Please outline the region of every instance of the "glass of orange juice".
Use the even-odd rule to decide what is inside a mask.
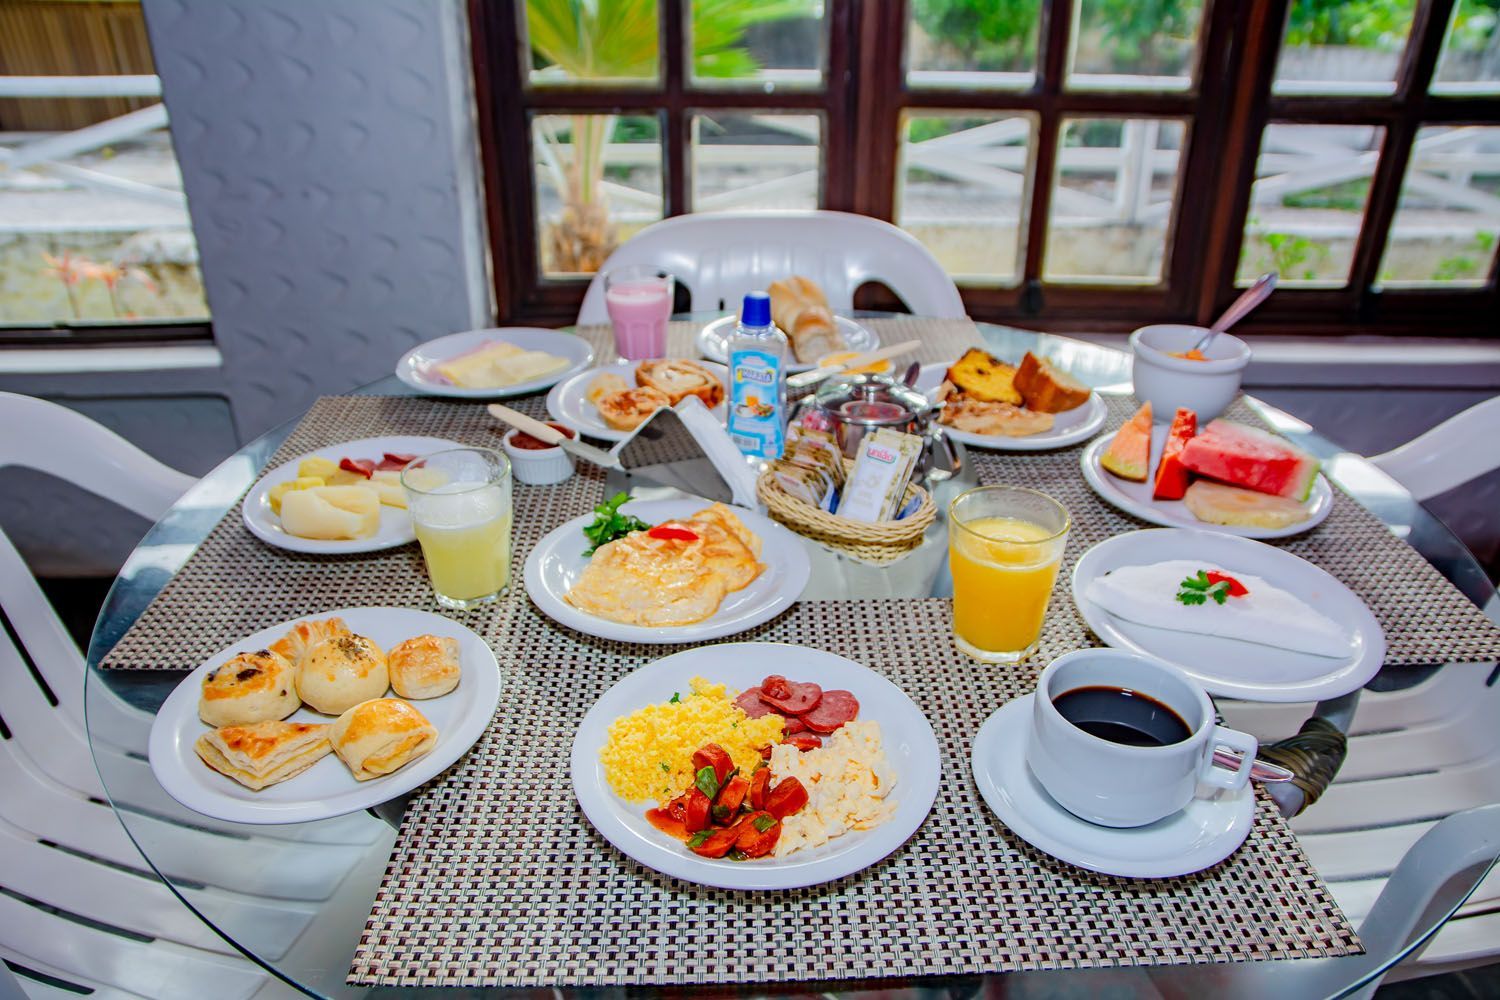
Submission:
[[[419,458],[406,466],[401,478],[416,536],[421,546],[436,601],[445,607],[463,611],[497,599],[508,588],[511,562],[512,500],[511,464],[506,456],[490,449],[474,448],[443,451]]]
[[[949,506],[950,565],[953,579],[953,623],[956,646],[967,655],[988,663],[1020,662],[1035,650],[1071,523],[1065,507],[1039,491],[1007,486],[980,486],[958,495]]]

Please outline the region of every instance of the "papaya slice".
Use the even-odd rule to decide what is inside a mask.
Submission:
[[[1118,477],[1134,481],[1145,482],[1149,468],[1152,416],[1151,404],[1147,402],[1117,431],[1109,446],[1100,458],[1101,466]]]

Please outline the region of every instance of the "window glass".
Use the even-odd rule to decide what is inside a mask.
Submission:
[[[768,209],[801,210],[818,208],[821,170],[819,118],[813,115],[724,112],[694,114],[692,118],[693,211],[760,210]]]
[[[767,94],[780,87],[803,88],[819,86],[823,81],[826,33],[822,0],[697,0],[689,5],[687,35],[691,48],[690,79],[697,86],[753,85]]]
[[[1429,126],[1418,130],[1376,283],[1386,286],[1477,286],[1489,279],[1500,232],[1500,126]]]
[[[1077,0],[1068,86],[1077,89],[1130,90],[1186,90],[1192,85],[1203,6],[1202,0]]]
[[[1500,92],[1500,4],[1493,0],[1458,0],[1450,20],[1431,89],[1433,93],[1448,95],[1492,95]]]
[[[1065,118],[1060,133],[1043,271],[1046,280],[1153,283],[1164,277],[1168,250],[1168,230],[1178,189],[1185,128],[1181,121],[1155,119]]]
[[[614,247],[662,216],[662,158],[659,121],[655,116],[565,115],[537,115],[532,122],[539,256],[544,275],[595,273]]]
[[[908,85],[916,87],[954,87],[974,89],[1025,89],[1034,84],[1041,0],[911,0],[908,15],[906,61]]]
[[[903,121],[897,196],[896,223],[928,247],[952,275],[980,283],[1013,284],[1018,280],[1025,228],[1021,225],[1030,201],[1030,152],[1033,124],[1029,117],[959,113],[908,114]]]
[[[1284,94],[1389,94],[1395,91],[1396,77],[1411,30],[1417,0],[1291,0],[1272,90]]]
[[[1367,208],[1371,179],[1377,166],[1384,130],[1379,127],[1273,123],[1264,130],[1236,280],[1244,286],[1266,271],[1277,270],[1281,285],[1343,286],[1348,283],[1354,252]]]
[[[532,85],[561,85],[597,81],[653,83],[659,79],[659,0],[525,0],[525,31],[529,47],[530,66],[529,80]]]

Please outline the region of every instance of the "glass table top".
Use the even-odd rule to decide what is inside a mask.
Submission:
[[[207,475],[146,535],[120,572],[98,619],[87,656],[86,710],[98,768],[118,817],[147,860],[198,916],[261,965],[303,991],[320,996],[475,996],[479,991],[364,989],[345,986],[345,975],[390,853],[405,800],[328,821],[279,827],[245,827],[204,818],[171,801],[151,775],[143,753],[154,713],[181,678],[176,672],[100,671],[99,662],[249,486],[297,423],[293,420],[251,441]],[[1231,965],[1009,974],[994,980],[1019,988],[1030,982],[1050,995],[1152,995],[1208,990],[1214,996],[1263,996],[1273,990],[1343,992],[1384,968],[1363,957]],[[1348,454],[1295,418],[1252,400],[1253,406],[1280,432],[1324,460],[1326,473],[1416,548],[1463,592],[1499,620],[1489,579],[1466,548],[1392,480],[1360,457]],[[1122,352],[1072,339],[980,323],[989,350],[1010,358],[1038,348],[1089,385],[1104,391],[1129,392],[1131,359]],[[925,993],[971,995],[982,986],[978,979],[928,979],[879,983],[880,990],[918,986]],[[411,391],[392,376],[355,390],[366,394],[409,395]]]

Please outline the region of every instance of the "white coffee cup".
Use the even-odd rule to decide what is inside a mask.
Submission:
[[[1092,823],[1110,827],[1142,827],[1172,815],[1188,805],[1196,795],[1245,788],[1259,743],[1253,736],[1216,725],[1214,709],[1204,689],[1184,672],[1157,659],[1102,647],[1076,651],[1055,659],[1041,674],[1033,701],[1032,726],[1025,755],[1030,769],[1047,793],[1068,811]],[[1170,709],[1187,728],[1188,737],[1166,745],[1134,745],[1102,738],[1084,730],[1061,714],[1054,702],[1064,694],[1083,688],[1114,688],[1145,696]],[[1215,766],[1213,750],[1220,743],[1244,754],[1237,770]]]

